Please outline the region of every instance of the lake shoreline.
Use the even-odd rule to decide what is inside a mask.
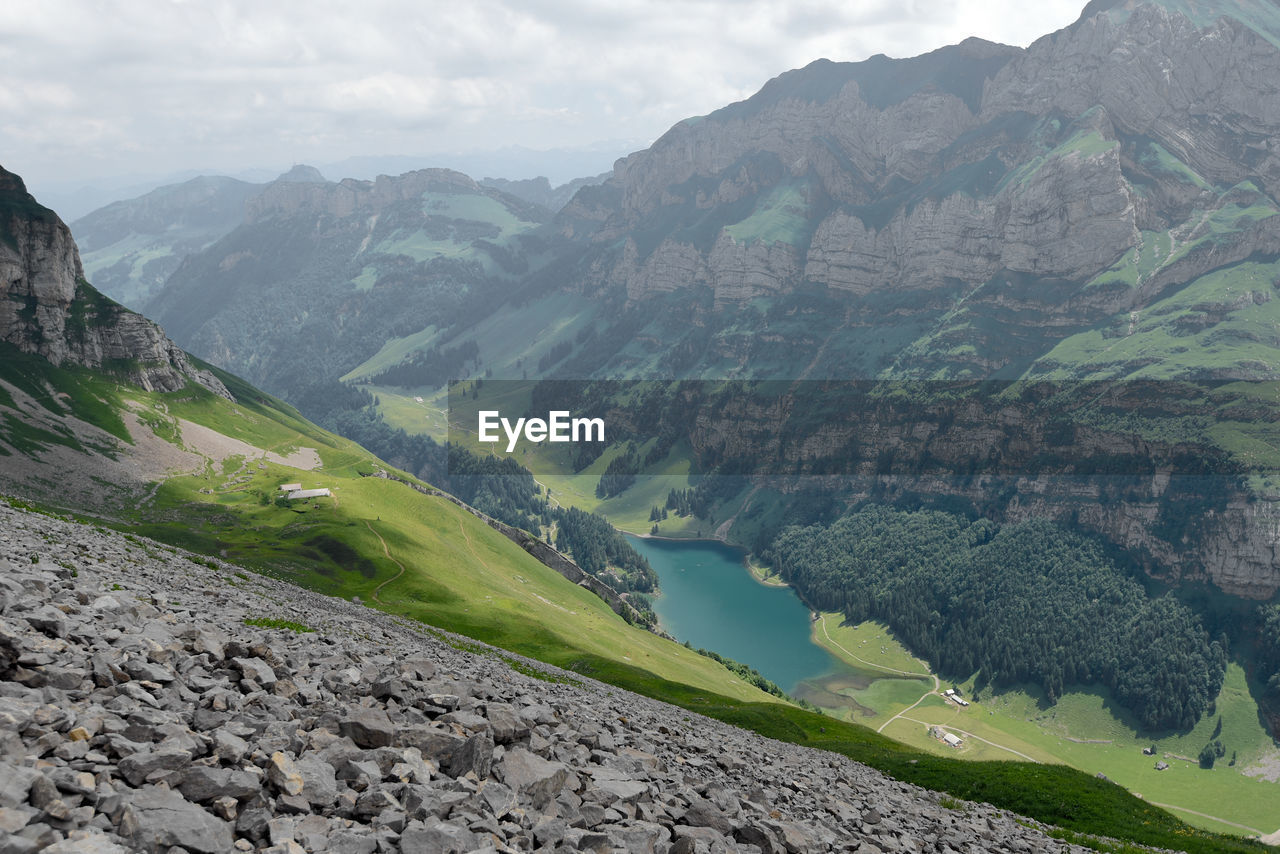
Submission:
[[[650,533],[632,533],[620,528],[615,528],[625,535],[645,540],[681,543],[714,543],[743,552],[742,565],[756,582],[767,587],[796,589],[783,580],[771,581],[770,578],[779,578],[762,565],[751,561],[752,552],[745,547],[717,537],[682,537],[657,535]]]
[[[715,539],[647,537],[631,534],[628,539],[648,561],[659,576],[658,592],[653,605],[662,629],[697,648],[709,649],[753,667],[791,694],[799,682],[827,675],[840,665],[838,657],[812,640],[812,608],[789,586],[762,581],[753,569],[747,549]]]

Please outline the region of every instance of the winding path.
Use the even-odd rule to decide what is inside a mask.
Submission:
[[[940,680],[930,672],[917,672],[900,670],[866,660],[854,654],[830,636],[825,621],[825,614],[820,614],[819,622],[822,627],[824,635],[831,644],[839,649],[852,659],[872,667],[890,672],[908,676],[921,677],[932,677],[934,684],[933,691],[937,691],[940,686]]]
[[[544,489],[546,492],[549,505],[553,507],[558,508],[562,506],[559,501],[552,496],[550,487],[535,478],[532,478],[536,484]]]
[[[389,584],[399,579],[405,572],[405,568],[403,564],[390,555],[388,547],[384,539],[372,526],[370,522],[366,519],[365,523],[368,528],[380,542],[385,556],[399,567],[398,573],[391,578],[384,581],[375,588],[371,595],[373,600],[379,604],[385,606],[386,604],[379,596],[380,592]]]
[[[1226,825],[1244,830],[1262,837],[1266,835],[1258,829],[1234,822],[1215,816],[1194,810],[1179,806],[1151,801],[1146,802],[1152,805],[1167,810],[1174,810],[1211,820]]]
[[[896,714],[876,729],[877,733],[881,733],[885,728],[896,720],[900,718],[908,720],[913,720],[915,719],[905,718],[906,713],[912,710],[918,706],[930,695],[934,695],[937,693],[936,688],[925,692],[915,703]],[[935,676],[935,682],[937,681]]]
[[[840,650],[851,659],[880,670],[911,677],[930,677],[933,682],[933,687],[925,692],[915,703],[896,714],[880,726],[876,731],[881,732],[890,724],[916,707],[929,696],[938,693],[940,686],[940,681],[936,675],[930,672],[919,672],[905,671],[869,661],[854,654],[830,636],[825,620],[825,614],[821,614],[818,619],[827,641]]]
[[[825,615],[820,615],[819,622],[827,640],[851,659],[881,670],[906,676],[914,677],[929,676],[933,681],[933,688],[927,691],[912,705],[902,710],[878,727],[877,732],[881,732],[890,724],[899,718],[927,726],[927,722],[905,716],[931,695],[938,694],[941,683],[937,676],[931,672],[919,672],[907,671],[868,661],[854,654],[830,636],[825,620]],[[997,743],[955,727],[948,724],[948,728],[994,747],[1011,753],[1039,765],[1039,760],[1007,746]]]
[[[977,735],[958,728],[953,725],[947,724],[942,726],[973,739],[987,744],[998,749],[1009,752],[1035,764],[1042,764],[1040,760],[1009,747],[989,740]],[[926,726],[932,726],[933,724],[904,716],[905,711],[894,717],[903,717],[903,719]]]

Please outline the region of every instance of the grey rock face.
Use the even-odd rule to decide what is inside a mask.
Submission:
[[[193,766],[184,770],[181,778],[180,793],[190,801],[203,804],[227,797],[237,800],[249,799],[260,792],[262,780],[256,775],[239,769],[204,766]]]
[[[255,577],[228,585],[223,573],[158,545],[0,506],[0,586],[15,595],[0,605],[0,622],[17,656],[28,662],[55,637],[66,647],[58,660],[23,669],[31,677],[56,667],[86,674],[73,688],[0,680],[0,723],[14,735],[0,762],[0,851],[111,854],[122,851],[441,852],[564,850],[626,852],[1029,851],[1075,851],[1011,816],[980,804],[960,813],[937,805],[934,796],[832,755],[781,744],[574,675],[572,684],[529,679],[495,657],[460,651],[398,619]],[[55,565],[30,560],[52,544],[75,543],[82,563],[76,577]],[[317,630],[302,634],[246,626],[246,617],[283,613]],[[45,633],[49,624],[22,618],[46,610],[64,615],[61,635]],[[120,583],[113,607],[83,608]]]
[[[1260,175],[1269,187],[1280,177],[1280,161],[1268,141],[1280,130],[1280,112],[1271,93],[1280,77],[1280,49],[1237,19],[1193,21],[1162,5],[1125,2],[1020,49],[971,40],[916,59],[899,61],[904,92],[885,98],[866,77],[876,59],[857,66],[818,62],[771,82],[755,97],[694,122],[680,122],[648,149],[620,161],[611,179],[617,202],[595,214],[603,223],[593,241],[621,248],[597,260],[586,287],[624,287],[632,300],[700,285],[713,287],[717,302],[737,302],[793,289],[805,280],[861,296],[875,291],[933,289],[952,279],[979,285],[1001,270],[1085,282],[1141,241],[1141,229],[1180,221],[1206,202],[1197,195],[1211,184],[1226,188]],[[792,182],[806,182],[806,194],[829,197],[831,205],[793,198],[791,214],[811,221],[794,233],[726,224],[711,241],[681,237],[683,225],[665,226],[670,235],[641,250],[628,233],[686,221],[682,210],[717,211]],[[1132,180],[1139,153],[1122,149],[1121,137],[1154,140],[1208,183],[1199,190],[1166,174]],[[949,87],[946,78],[967,74],[982,81],[968,93]],[[912,91],[908,79],[932,66],[936,77]]]
[[[85,281],[80,258],[68,227],[51,211],[42,207],[28,194],[20,178],[0,168],[0,197],[5,203],[0,216],[0,339],[58,364],[68,361],[95,368],[108,364],[128,364],[128,379],[146,390],[175,391],[193,381],[224,397],[231,397],[218,379],[208,372],[194,368],[186,356],[154,323],[100,296]]]
[[[154,751],[146,751],[132,754],[121,759],[118,766],[121,774],[128,780],[131,785],[138,786],[149,777],[158,772],[172,772],[181,769],[190,762],[191,757],[189,752],[179,749],[161,749]]]

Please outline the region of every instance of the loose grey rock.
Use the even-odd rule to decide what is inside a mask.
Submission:
[[[217,854],[229,850],[233,841],[232,826],[184,799],[175,791],[154,787],[146,787],[130,795],[127,811],[131,818],[122,820],[122,832],[126,823],[132,827],[129,836],[131,844],[141,851],[161,852],[175,846],[203,854]]]
[[[77,831],[67,839],[53,844],[43,850],[44,854],[127,854],[127,850],[121,845],[112,841],[100,832],[92,833]]]
[[[303,756],[294,763],[297,773],[301,776],[302,784],[300,794],[304,796],[310,804],[318,808],[329,807],[337,797],[338,791],[335,771],[332,765],[314,756]]]
[[[277,751],[271,755],[267,765],[267,775],[272,784],[282,793],[286,795],[298,795],[303,791],[304,781],[301,772],[294,761],[282,752]]]
[[[441,823],[429,827],[418,821],[407,826],[400,839],[400,844],[403,854],[466,854],[477,849],[479,841],[475,835],[465,828],[450,824]]]
[[[506,751],[499,765],[499,772],[503,782],[508,786],[533,799],[535,804],[543,803],[553,797],[563,785],[569,774],[568,768],[561,763],[546,760],[522,748],[516,747]]]
[[[67,630],[67,618],[64,613],[51,605],[45,604],[34,611],[24,616],[27,622],[40,631],[57,638],[65,637]]]
[[[189,751],[178,749],[163,749],[159,750],[135,753],[121,759],[118,766],[121,774],[132,786],[138,787],[154,772],[169,772],[176,771],[186,766],[191,758]]]
[[[0,806],[15,807],[25,804],[34,781],[41,776],[39,772],[32,768],[17,766],[7,762],[0,762]]]
[[[494,746],[494,741],[486,732],[470,737],[453,753],[448,766],[448,774],[453,777],[460,777],[470,773],[481,779],[488,778],[491,769]]]
[[[259,793],[261,788],[260,778],[250,772],[234,769],[200,766],[190,766],[182,773],[182,781],[179,789],[186,799],[199,803],[209,803],[220,798],[231,798],[237,800],[247,799]]]
[[[357,707],[339,724],[341,734],[350,738],[360,747],[371,748],[390,746],[396,735],[396,727],[392,724],[385,711],[371,708]]]
[[[274,670],[264,661],[259,658],[236,657],[233,662],[246,679],[252,680],[264,688],[269,688],[275,684],[277,680]]]

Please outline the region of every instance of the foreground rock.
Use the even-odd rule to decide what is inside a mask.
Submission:
[[[1024,821],[986,805],[944,808],[935,794],[884,777],[844,758],[762,738],[671,706],[548,668],[546,681],[522,675],[497,658],[460,651],[435,633],[348,603],[314,595],[228,567],[209,568],[157,544],[0,506],[0,852],[329,852],[613,851],[685,854],[696,852],[960,852],[1072,850]],[[246,625],[245,621],[285,617],[314,629],[304,633]]]

